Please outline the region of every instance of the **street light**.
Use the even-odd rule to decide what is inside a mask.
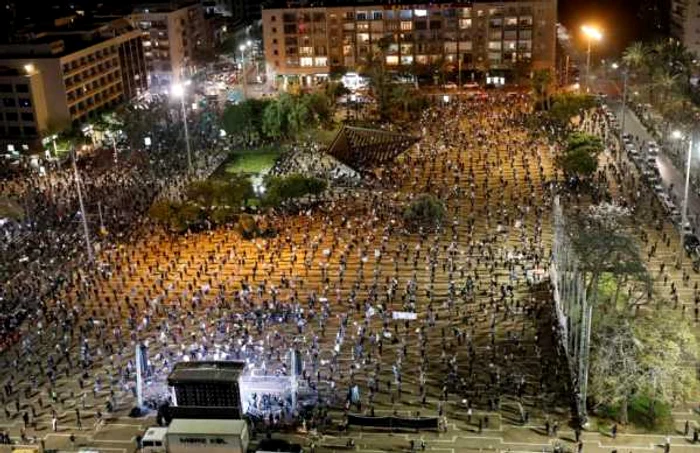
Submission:
[[[185,99],[185,92],[184,85],[177,83],[179,84],[174,84],[171,88],[171,92],[173,96],[180,99],[183,122],[184,128],[186,147],[187,152],[188,170],[191,173],[193,168],[192,165],[191,148],[187,120],[186,111],[184,97]]]
[[[622,70],[623,78],[622,108],[621,111],[621,122],[619,136],[618,164],[620,161],[623,149],[623,137],[625,132],[626,114],[626,102],[628,85],[628,81],[629,71],[625,65]],[[612,63],[612,68],[616,70],[621,66],[616,63]]]
[[[94,263],[94,256],[87,223],[87,217],[84,203],[81,189],[80,178],[76,162],[76,151],[74,147],[71,152],[75,183],[78,197],[83,227],[84,236],[89,263]]]
[[[690,168],[691,164],[692,152],[694,144],[692,133],[688,134],[688,141],[689,141],[687,153],[686,168],[684,195],[681,211],[680,243],[680,247],[678,257],[677,267],[680,268],[682,264],[684,251],[684,245],[685,227],[687,220],[687,210],[689,191]],[[680,131],[676,130],[672,133],[672,138],[679,139],[683,138],[683,135]]]
[[[247,99],[247,85],[245,69],[245,50],[247,46],[246,44],[242,44],[238,47],[241,52],[241,74],[243,89],[243,100]],[[250,43],[250,41],[247,42]]]
[[[581,29],[587,39],[587,60],[586,89],[588,93],[590,90],[590,71],[591,49],[592,41],[601,41],[603,37],[602,32],[596,27],[587,25],[583,25]]]

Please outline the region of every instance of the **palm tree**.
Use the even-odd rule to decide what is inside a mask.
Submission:
[[[662,71],[655,74],[654,79],[654,85],[660,89],[662,94],[660,102],[666,102],[672,92],[677,88],[678,80],[679,76],[667,70],[663,69]]]
[[[642,67],[646,63],[649,53],[647,48],[644,43],[640,42],[633,42],[623,53],[623,62],[631,69],[636,70]]]

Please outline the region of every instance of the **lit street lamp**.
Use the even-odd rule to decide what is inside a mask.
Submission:
[[[80,184],[80,178],[76,162],[76,151],[74,148],[71,152],[74,175],[82,221],[86,246],[88,257],[90,263],[94,263],[94,256],[90,240],[87,222],[87,217]]]
[[[591,51],[592,41],[601,41],[603,37],[602,32],[598,28],[591,26],[587,25],[583,25],[581,29],[587,39],[587,43],[586,84],[586,91],[589,92],[590,90],[590,71]]]
[[[623,136],[625,132],[626,114],[626,104],[629,72],[627,67],[625,66],[622,71],[623,77],[623,87],[622,100],[621,119],[619,137],[618,163],[620,161],[623,150]],[[619,67],[618,63],[613,63],[612,66],[613,69],[618,69]]]
[[[184,129],[186,146],[187,153],[188,169],[189,172],[192,172],[193,168],[192,164],[191,149],[187,120],[185,102],[184,100],[185,96],[185,90],[184,85],[178,83],[173,85],[171,91],[172,95],[180,99]]]

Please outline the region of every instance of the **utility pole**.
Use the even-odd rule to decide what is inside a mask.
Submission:
[[[100,223],[100,226],[101,232],[105,230],[103,219],[101,204],[101,203],[99,200],[97,204],[98,208],[98,211]]]
[[[462,90],[462,82],[461,84],[462,78],[462,61],[461,54],[459,54],[458,57],[458,90]]]
[[[691,166],[692,152],[694,144],[694,139],[692,131],[689,135],[689,143],[687,153],[686,172],[683,204],[682,202],[680,243],[677,267],[680,268],[682,264],[684,252],[684,239],[685,235],[684,231],[687,220],[687,210],[689,191],[690,167]]]
[[[72,155],[72,162],[74,173],[74,175],[81,213],[83,227],[89,263],[94,263],[94,257],[89,235],[86,212],[82,195],[82,191],[80,185],[80,179],[77,167],[75,156],[75,148],[73,148],[71,153]]]
[[[190,140],[188,127],[184,97],[184,92],[181,98],[180,97],[181,102],[181,106],[183,121],[184,130],[186,146],[187,155],[188,169],[189,173],[192,173],[193,169]]]
[[[625,132],[626,112],[627,87],[628,85],[628,69],[624,67],[623,72],[623,90],[622,99],[621,122],[620,133],[619,138],[618,163],[620,163],[624,149],[623,136]]]

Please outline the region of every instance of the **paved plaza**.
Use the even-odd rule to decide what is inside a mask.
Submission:
[[[136,240],[101,252],[99,270],[78,272],[45,311],[23,325],[21,341],[2,355],[3,404],[0,425],[17,444],[37,446],[41,438],[46,449],[73,450],[88,446],[107,452],[134,451],[136,437],[155,422],[155,415],[134,419],[127,416],[135,401],[134,349],[137,342],[147,343],[154,380],[146,389],[149,396],[164,390],[164,377],[177,361],[221,358],[245,360],[270,374],[286,373],[286,350],[299,348],[304,361],[303,385],[316,390],[328,405],[333,427],[342,421],[348,390],[357,384],[361,400],[349,408],[353,414],[445,416],[446,432],[392,432],[352,427],[345,434],[332,427],[316,441],[317,451],[330,451],[351,437],[360,451],[408,451],[410,440],[425,441],[427,451],[542,451],[558,444],[575,450],[565,363],[554,348],[551,294],[546,284],[538,283],[539,276],[547,275],[552,239],[551,214],[554,148],[544,136],[524,126],[531,107],[526,100],[496,95],[490,101],[457,102],[429,109],[413,133],[423,139],[362,187],[336,189],[320,207],[266,218],[278,229],[276,237],[244,241],[233,228],[174,236],[148,228]],[[697,277],[687,259],[682,269],[674,269],[679,237],[667,220],[661,230],[648,227],[640,237],[657,292],[690,317],[697,316]],[[618,170],[610,152],[603,155],[598,180],[617,199],[636,204],[635,218],[641,223],[662,219],[661,208],[627,161]],[[595,425],[581,436],[584,451],[643,451],[663,448],[664,436],[621,431],[615,438]],[[445,202],[447,214],[440,230],[412,231],[403,222],[402,211],[416,193],[433,193]],[[700,449],[682,433],[686,420],[700,422],[694,403],[674,411],[677,433],[670,433],[673,451]],[[391,311],[416,311],[417,321],[391,320]],[[559,426],[556,435],[546,436],[545,423]],[[307,446],[310,436],[285,434]],[[586,204],[590,200],[565,197],[564,202]],[[595,131],[600,127],[592,120],[584,124]],[[282,420],[287,408],[279,406]]]

